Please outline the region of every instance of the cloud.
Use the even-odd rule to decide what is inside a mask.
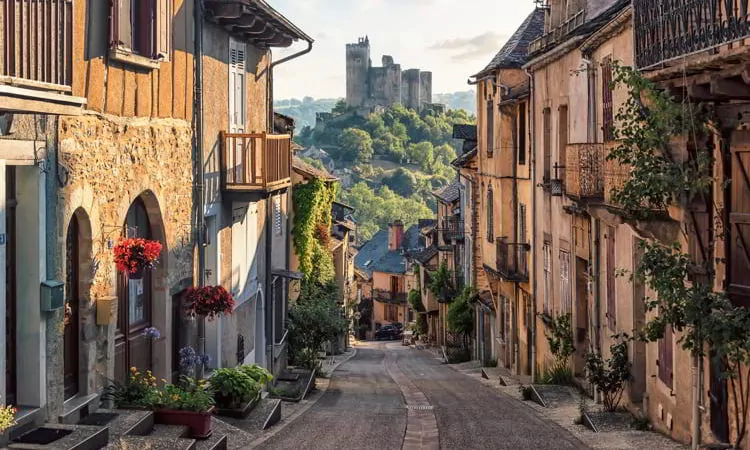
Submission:
[[[501,42],[508,36],[489,31],[472,37],[464,37],[451,39],[437,42],[429,46],[428,49],[434,51],[452,51],[451,59],[455,61],[464,61],[473,59],[478,57],[490,55],[499,50],[501,46]]]

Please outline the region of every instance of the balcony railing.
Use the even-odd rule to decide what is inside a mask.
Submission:
[[[528,256],[530,252],[530,245],[526,243],[512,243],[508,242],[507,238],[499,238],[496,243],[497,247],[497,271],[506,281],[528,281],[529,277],[528,264]]]
[[[568,35],[585,23],[585,10],[582,10],[572,16],[564,22],[549,32],[534,40],[530,43],[528,53],[530,54],[534,54],[547,49],[559,43]]]
[[[72,0],[0,0],[0,14],[2,14],[2,43],[0,47],[2,54],[0,58],[0,81],[21,85],[28,85],[40,87],[58,86],[69,88],[56,90],[69,90],[72,80]]]
[[[401,304],[406,303],[407,299],[407,293],[403,292],[393,292],[389,290],[377,289],[373,289],[373,300],[383,303],[390,303]]]
[[[465,235],[464,226],[464,222],[456,217],[451,217],[442,219],[441,230],[443,234],[443,238],[446,244],[450,244],[454,241],[458,241],[463,240]]]
[[[221,170],[223,190],[231,192],[255,192],[266,193],[287,187],[291,184],[291,137],[287,135],[272,135],[264,133],[250,134],[236,134],[221,132],[222,149],[221,154]]]
[[[613,197],[613,189],[621,190],[630,176],[631,167],[616,160],[606,160],[606,156],[620,143],[612,141],[604,145],[604,161],[603,165],[604,169],[603,185],[604,193],[604,200],[607,205],[618,206]]]
[[[643,70],[667,61],[724,44],[750,36],[750,31],[747,0],[633,0],[636,65]]]
[[[583,199],[602,198],[604,193],[604,182],[603,177],[604,165],[604,144],[598,143],[583,143],[579,144],[569,144],[566,149],[565,191],[568,196],[579,199]]]

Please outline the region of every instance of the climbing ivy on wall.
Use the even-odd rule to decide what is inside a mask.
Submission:
[[[331,214],[332,203],[337,195],[338,184],[327,184],[319,178],[315,178],[306,184],[295,186],[293,191],[294,213],[294,220],[292,232],[294,247],[299,258],[300,270],[304,275],[305,280],[324,284],[333,280],[335,275],[332,256],[328,246],[328,237],[330,232],[332,219]]]

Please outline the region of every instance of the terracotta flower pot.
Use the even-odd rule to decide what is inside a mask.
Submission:
[[[154,411],[154,419],[156,423],[167,425],[177,425],[188,426],[190,429],[190,438],[207,438],[211,436],[212,432],[212,415],[215,407],[211,407],[207,412],[199,412],[179,410],[158,410]]]

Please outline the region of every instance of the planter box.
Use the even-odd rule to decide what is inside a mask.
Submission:
[[[255,407],[258,403],[261,397],[260,392],[254,399],[248,402],[240,408],[234,409],[217,407],[215,411],[217,415],[235,418],[240,419],[245,419]]]
[[[210,437],[212,433],[212,415],[215,408],[213,407],[206,412],[200,413],[191,411],[175,410],[158,410],[154,411],[154,417],[155,423],[167,425],[175,425],[188,426],[190,429],[190,438],[204,439]]]

